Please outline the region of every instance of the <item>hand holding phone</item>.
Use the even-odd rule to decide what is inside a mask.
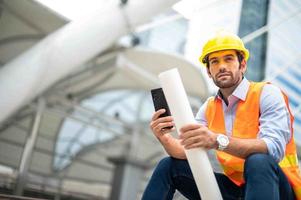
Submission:
[[[171,116],[171,115],[166,99],[163,91],[162,88],[151,89],[152,98],[155,110],[156,111],[160,110],[161,109],[165,109],[165,113],[162,114],[158,117],[162,117]],[[165,128],[170,129],[174,127],[172,126],[168,127]]]

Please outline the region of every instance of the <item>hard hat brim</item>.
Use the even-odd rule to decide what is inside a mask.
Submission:
[[[244,56],[244,60],[245,58],[246,62],[249,58],[249,53],[248,49],[244,48],[237,48],[237,46],[233,47],[235,46],[228,45],[230,46],[225,47],[227,46],[220,47],[216,46],[214,48],[210,49],[209,49],[205,52],[199,57],[199,61],[204,64],[206,64],[206,59],[208,55],[209,57],[209,54],[220,51],[227,50],[237,50],[242,52]]]

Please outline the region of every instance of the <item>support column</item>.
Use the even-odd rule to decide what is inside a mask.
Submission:
[[[264,26],[268,23],[269,0],[243,0],[238,34],[241,38],[251,33]],[[267,46],[267,39],[268,37],[267,32],[251,41],[246,44],[246,48],[250,50],[250,58],[248,62],[248,69],[246,75],[247,78],[253,81],[260,81],[264,79],[265,75],[266,56]]]
[[[45,108],[45,100],[39,97],[38,101],[38,105],[36,114],[34,119],[33,124],[30,135],[27,139],[22,156],[21,161],[19,168],[16,186],[15,189],[15,194],[21,196],[23,195],[24,188],[26,181],[27,177],[27,173],[31,162],[33,150],[35,145],[42,116],[43,112]]]
[[[128,145],[125,150],[124,154],[118,157],[112,157],[107,159],[115,165],[114,176],[112,182],[112,187],[111,191],[110,200],[122,200],[137,199],[138,194],[141,183],[142,177],[145,171],[149,166],[146,162],[138,159],[137,152],[139,151],[139,147],[141,127],[138,125],[128,130],[128,129],[123,130],[126,132],[131,132],[131,136]],[[141,107],[141,100],[138,107]]]
[[[113,158],[109,158],[109,161],[113,163],[115,166],[114,175],[112,183],[112,187],[111,191],[110,200],[122,200],[137,199],[138,193],[141,186],[142,175],[143,175],[145,171],[148,167],[144,160],[144,162],[142,162],[131,158],[127,156],[120,156],[122,157]]]
[[[60,176],[58,177],[59,181],[58,188],[54,197],[54,200],[61,200],[62,189],[63,185],[63,177]]]

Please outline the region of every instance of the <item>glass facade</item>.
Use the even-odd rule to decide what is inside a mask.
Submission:
[[[289,1],[271,1],[270,5],[269,22],[268,29],[269,33],[267,55],[266,80],[271,82],[277,85],[288,95],[290,103],[291,110],[294,115],[295,119],[294,127],[295,131],[295,136],[297,143],[301,143],[301,92],[300,88],[301,82],[301,65],[300,58],[301,52],[299,47],[301,46],[301,38],[298,34],[301,30],[300,22],[301,18],[301,14],[300,10],[301,6],[301,2],[297,0],[293,0]]]

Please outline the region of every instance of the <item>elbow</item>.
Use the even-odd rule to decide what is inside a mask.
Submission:
[[[274,140],[270,140],[270,141],[267,145],[267,151],[268,155],[270,155],[278,164],[284,157],[285,152],[285,148],[286,148],[284,144],[283,145],[280,141]]]

